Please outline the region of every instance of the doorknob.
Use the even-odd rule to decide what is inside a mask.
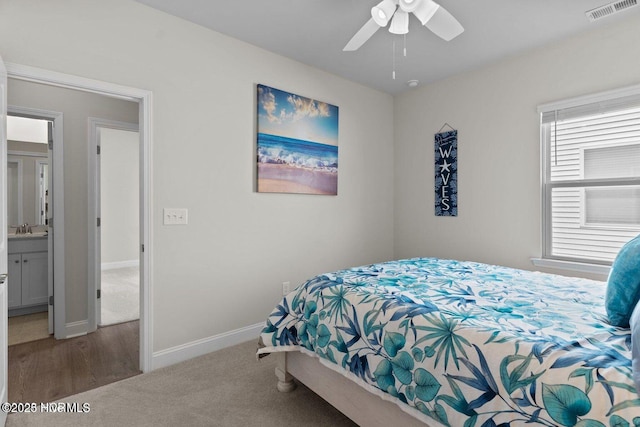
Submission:
[[[8,274],[0,274],[0,284],[4,284],[5,283],[7,278],[8,278]]]

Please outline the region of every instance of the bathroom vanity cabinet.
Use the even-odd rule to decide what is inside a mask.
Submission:
[[[22,237],[10,238],[8,244],[8,306],[10,315],[26,314],[41,311],[45,311],[48,300],[48,267],[47,236],[43,237]]]

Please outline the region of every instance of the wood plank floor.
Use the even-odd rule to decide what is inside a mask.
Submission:
[[[8,347],[8,402],[49,402],[139,374],[139,320],[100,328],[95,332],[87,335],[65,340],[57,340],[49,338]]]

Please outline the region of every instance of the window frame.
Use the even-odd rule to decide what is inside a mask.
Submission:
[[[538,106],[541,152],[540,158],[541,166],[541,201],[542,215],[541,228],[542,238],[541,259],[533,260],[536,265],[552,264],[557,261],[560,265],[571,263],[576,269],[581,269],[580,265],[588,266],[610,266],[611,262],[587,259],[587,258],[552,255],[552,193],[554,188],[614,186],[640,185],[640,177],[634,178],[575,179],[571,180],[551,181],[551,132],[546,132],[543,119],[543,115],[565,110],[602,104],[606,106],[619,100],[631,97],[640,101],[640,85],[634,85],[599,93],[567,99],[540,105]],[[581,164],[581,176],[584,177],[584,160]],[[584,219],[584,206],[581,206],[581,215]],[[582,114],[576,114],[577,118]],[[581,157],[585,156],[582,151]]]

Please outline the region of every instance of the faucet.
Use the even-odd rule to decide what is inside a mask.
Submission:
[[[16,234],[32,234],[32,230],[31,226],[27,223],[25,223],[20,226],[18,226],[16,230]]]

